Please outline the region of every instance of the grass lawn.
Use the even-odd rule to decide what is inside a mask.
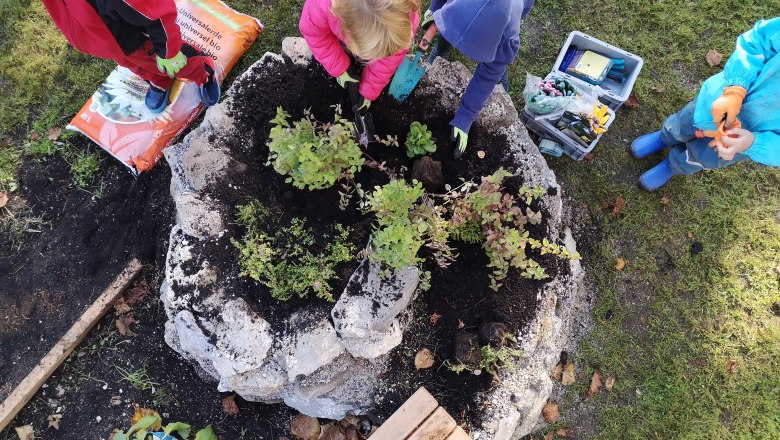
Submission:
[[[601,234],[584,258],[595,293],[595,330],[583,344],[574,361],[588,376],[595,369],[618,378],[613,391],[588,400],[587,424],[573,408],[561,422],[597,439],[698,438],[771,438],[780,432],[780,181],[780,171],[752,164],[686,178],[678,177],[657,194],[644,193],[635,186],[639,174],[661,160],[661,156],[635,162],[627,152],[628,143],[637,135],[657,129],[665,117],[692,99],[702,81],[719,71],[705,62],[706,51],[714,48],[727,56],[733,51],[735,39],[758,19],[778,15],[780,0],[748,0],[736,3],[723,0],[604,1],[538,0],[523,32],[523,48],[512,68],[512,95],[519,104],[526,71],[542,76],[549,71],[568,32],[577,29],[643,57],[646,63],[635,89],[642,105],[639,109],[623,108],[596,150],[593,162],[575,162],[565,158],[549,160],[573,202],[588,209]],[[40,141],[32,141],[33,134],[45,135],[50,128],[64,126],[110,71],[113,63],[87,57],[69,49],[37,0],[4,0],[0,12],[0,87],[4,91],[0,106],[0,190],[14,190],[14,169],[21,161],[42,158]],[[267,30],[234,71],[241,72],[268,50],[278,51],[283,36],[296,35],[301,0],[279,0],[266,4],[247,0],[227,0],[233,7],[262,19]],[[580,402],[589,382],[584,379],[569,391],[563,407]],[[621,213],[612,216],[601,204],[619,195],[627,201]],[[626,267],[620,272],[614,267],[617,258],[625,259]],[[64,151],[77,161],[79,153]]]

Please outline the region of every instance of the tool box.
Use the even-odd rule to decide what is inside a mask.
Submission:
[[[608,106],[607,113],[611,116],[605,125],[607,129],[614,121],[616,112],[630,96],[643,64],[642,58],[578,31],[570,33],[558,56],[552,71],[544,79],[563,78],[571,82],[579,91],[597,97],[599,101]],[[610,58],[623,60],[622,67],[623,81],[617,81],[611,78],[606,79],[598,85],[589,83],[577,77],[562,71],[561,67],[567,54],[572,46],[580,50],[591,51]],[[529,130],[537,134],[543,139],[550,139],[559,144],[567,155],[576,160],[581,160],[594,149],[602,135],[598,135],[595,140],[585,147],[559,130],[556,126],[557,121],[562,117],[564,110],[545,115],[536,115],[525,108],[520,114],[521,121],[526,125]]]

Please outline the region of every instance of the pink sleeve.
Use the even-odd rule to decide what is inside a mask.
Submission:
[[[397,69],[408,52],[408,49],[404,49],[393,55],[380,59],[371,62],[364,68],[360,84],[360,94],[365,98],[371,101],[376,99],[390,82]],[[418,11],[414,11],[411,15],[413,32],[416,30],[419,23],[419,15]]]
[[[339,40],[329,24],[330,8],[333,0],[306,0],[302,10],[299,28],[304,38],[307,42],[315,58],[331,76],[337,77],[349,69],[350,60]]]

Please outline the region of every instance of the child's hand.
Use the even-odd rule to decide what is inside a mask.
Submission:
[[[427,51],[430,47],[431,43],[437,32],[437,27],[435,23],[431,23],[424,34],[418,46],[419,50]]]
[[[722,136],[719,144],[715,146],[715,150],[717,151],[720,158],[727,161],[732,161],[737,154],[742,153],[750,148],[755,140],[755,135],[748,130],[741,128],[733,128],[725,131],[726,136]]]
[[[157,56],[157,66],[159,71],[167,75],[172,78],[183,68],[187,65],[187,57],[180,51],[174,57],[167,59]]]
[[[712,113],[714,124],[720,124],[725,121],[725,128],[734,128],[733,125],[741,109],[745,97],[748,91],[743,87],[737,86],[729,86],[724,89],[722,96],[715,100],[712,105]]]

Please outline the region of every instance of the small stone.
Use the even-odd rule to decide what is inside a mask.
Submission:
[[[485,151],[481,150],[477,151],[477,157],[480,159],[484,159],[486,155]]]
[[[430,156],[424,156],[414,162],[412,169],[411,177],[416,180],[422,183],[424,188],[430,192],[439,192],[443,186],[443,177],[441,165],[441,162],[433,160]]]
[[[479,335],[479,340],[481,345],[490,345],[494,347],[499,347],[503,345],[508,334],[506,326],[502,323],[490,322],[484,322],[480,324],[478,333]]]
[[[479,339],[478,335],[471,333],[463,332],[459,332],[455,334],[454,355],[455,360],[467,365],[475,366],[479,366],[481,362]]]

